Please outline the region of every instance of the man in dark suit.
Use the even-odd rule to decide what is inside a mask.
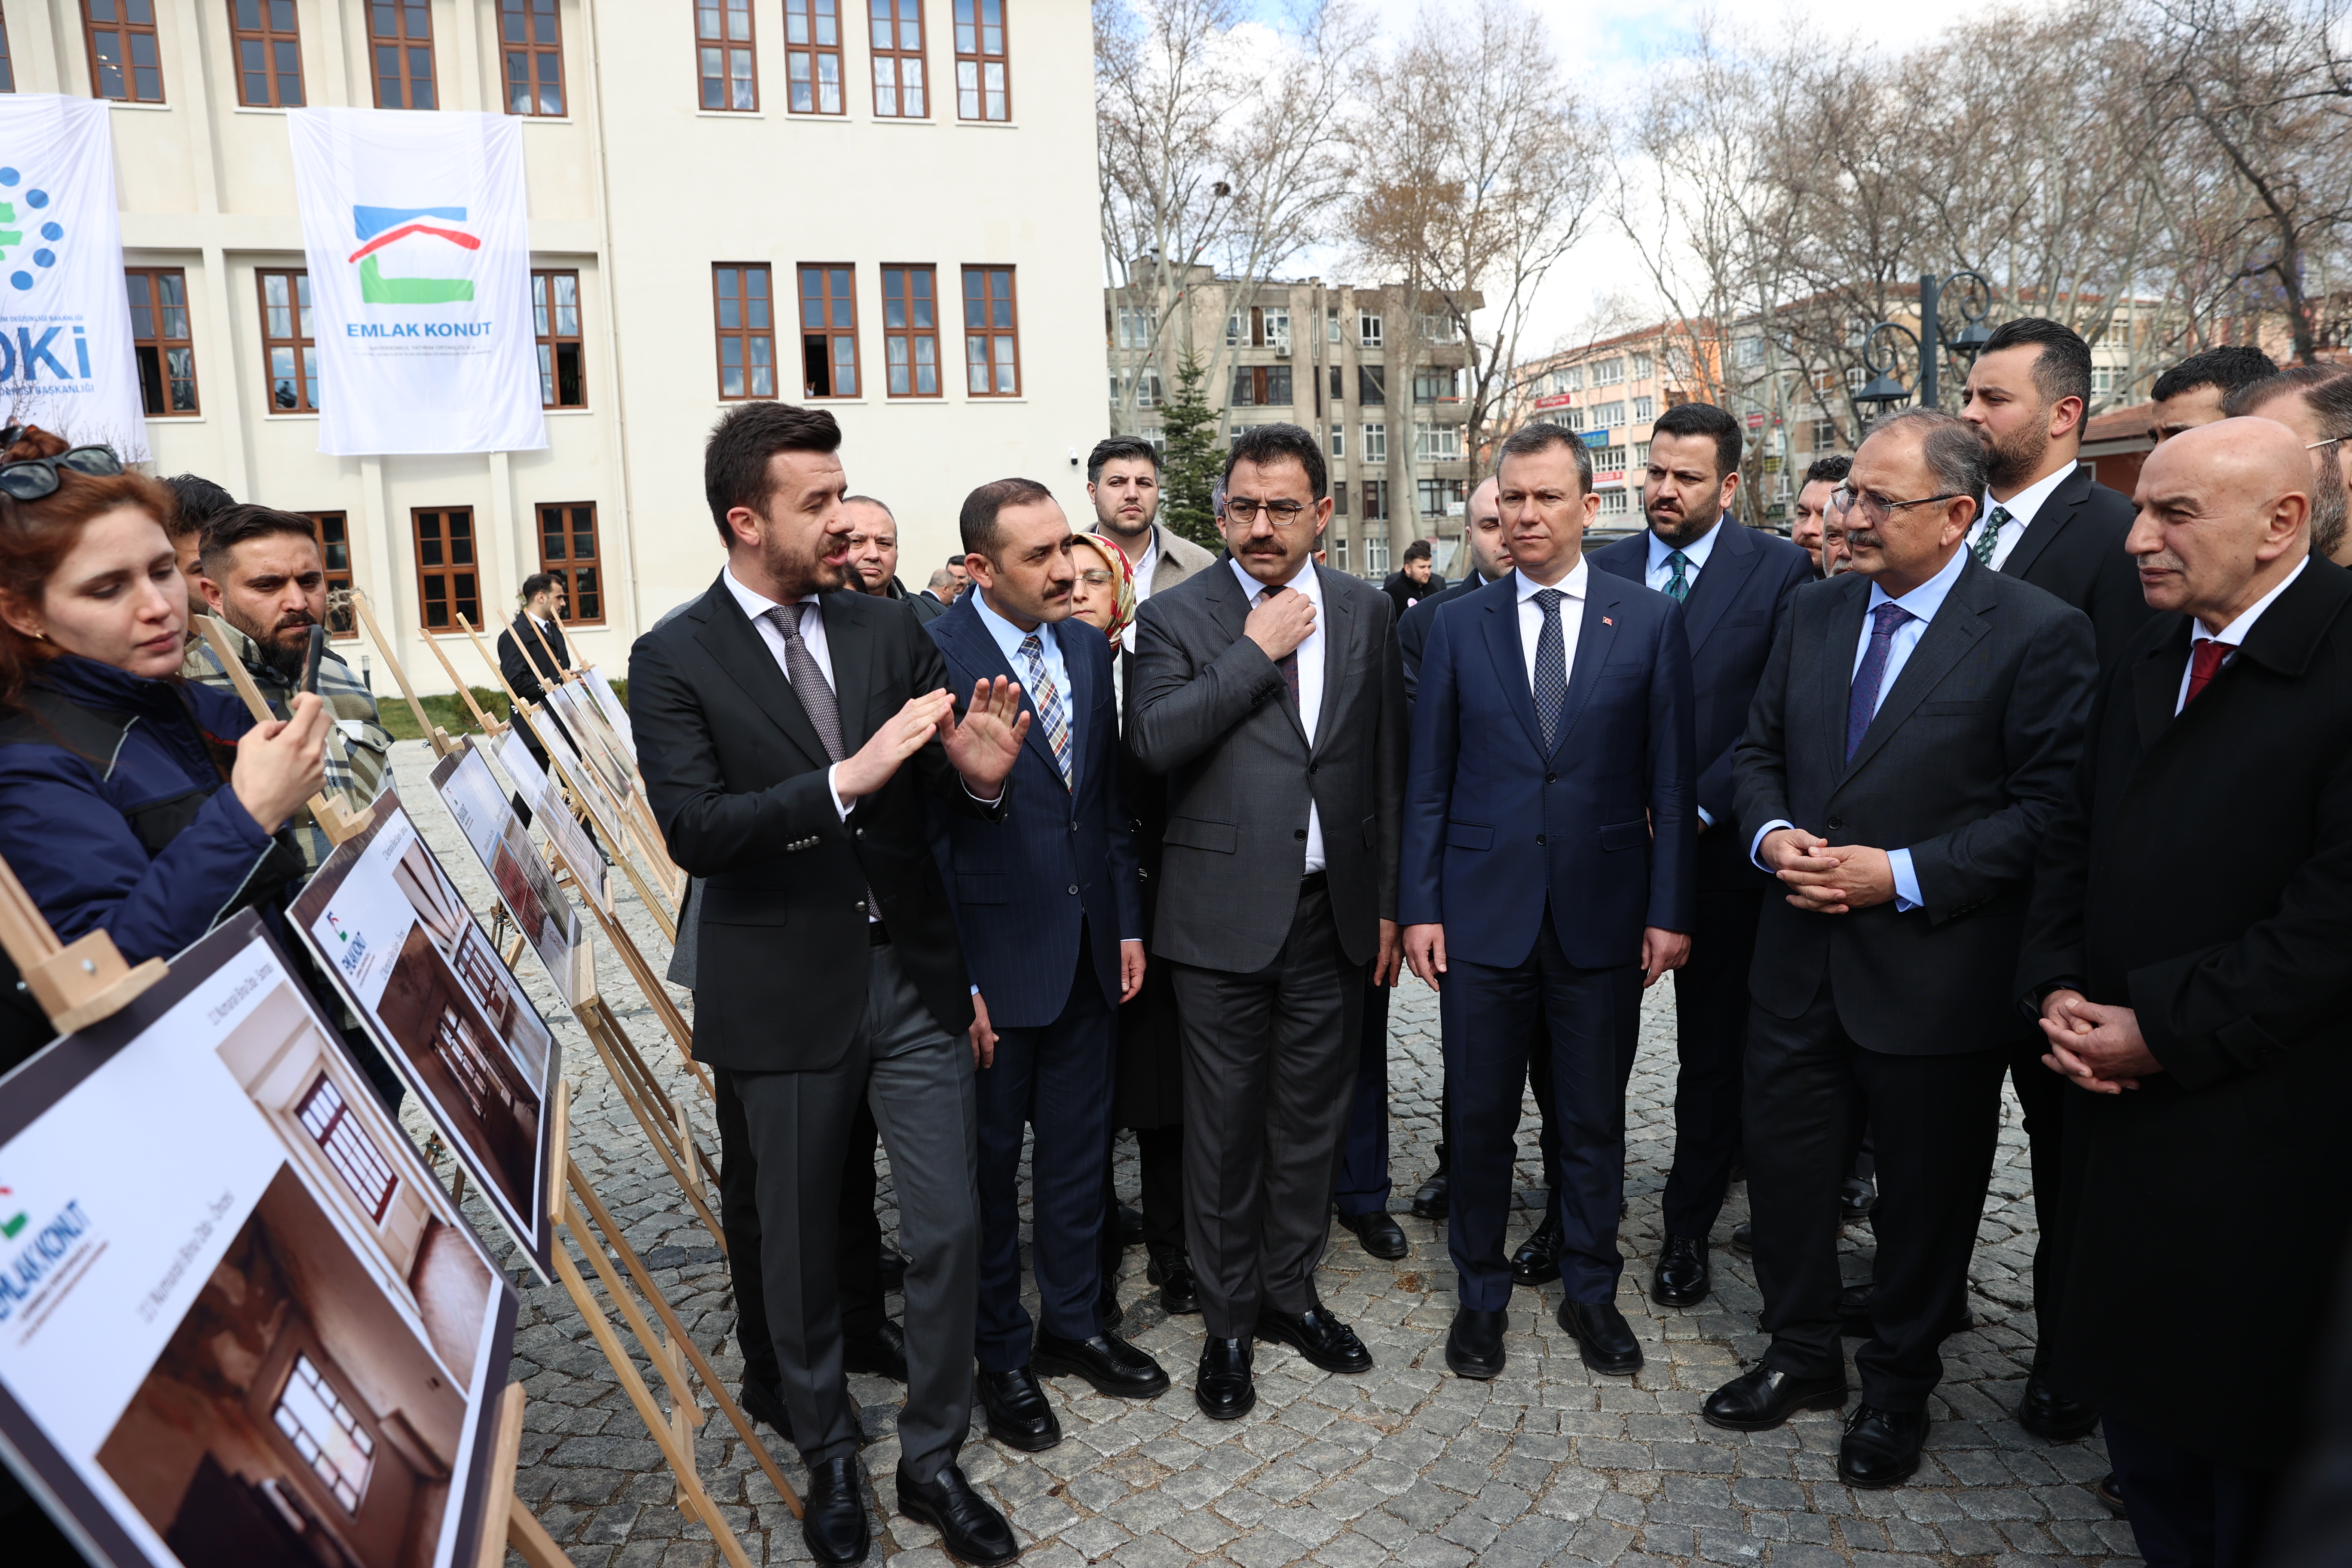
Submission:
[[[1999,326],[1969,373],[1962,415],[1979,432],[1988,457],[1982,507],[1967,545],[1979,563],[2047,591],[2091,617],[2103,671],[2153,615],[2124,542],[2134,517],[2130,499],[2095,482],[2090,465],[2076,461],[2093,380],[2091,352],[2081,336],[2056,321],[2024,317]],[[2010,1068],[2029,1138],[2037,1229],[2034,1271],[2037,1350],[2016,1411],[2026,1430],[2051,1442],[2076,1439],[2093,1429],[2097,1412],[2057,1396],[2047,1381],[2062,1284],[2051,1266],[2064,1172],[2063,1086],[2041,1066],[2038,1038],[2021,1037]]]
[[[1429,539],[1416,539],[1406,545],[1399,569],[1383,584],[1383,590],[1391,598],[1398,619],[1418,603],[1445,591],[1447,586],[1444,578],[1433,574],[1433,548]]]
[[[969,1562],[1008,1562],[1018,1549],[1003,1517],[971,1490],[954,1461],[969,1424],[978,1236],[971,998],[956,924],[926,830],[927,797],[970,816],[1004,817],[1010,774],[1030,723],[1009,680],[977,687],[960,723],[938,649],[908,614],[849,588],[839,430],[830,413],[760,402],[730,413],[706,447],[705,492],[729,556],[719,580],[697,605],[638,641],[631,657],[632,716],[651,805],[677,864],[704,880],[698,930],[696,1055],[731,1079],[754,1153],[768,1318],[792,1432],[810,1471],[803,1533],[820,1562],[858,1563],[870,1546],[855,1456],[862,1433],[844,1381],[838,1308],[830,1277],[844,1152],[856,1100],[870,1103],[890,1157],[908,1265],[905,1284],[908,1384],[896,1491],[900,1511],[940,1529],[948,1550]]]
[[[521,608],[497,640],[496,648],[501,672],[508,685],[523,700],[541,710],[541,719],[570,735],[548,704],[545,690],[547,683],[561,683],[563,672],[572,667],[560,624],[567,605],[566,588],[561,574],[541,572],[525,578],[520,594]],[[527,725],[521,731],[526,748],[543,769],[548,760]]]
[[[951,689],[1003,678],[1018,682],[1032,722],[1013,783],[1027,808],[1001,824],[937,809],[941,870],[950,887],[973,991],[973,1036],[982,1063],[978,1083],[982,1227],[978,1357],[988,1427],[997,1440],[1031,1452],[1059,1443],[1059,1425],[1038,1375],[1079,1374],[1107,1395],[1150,1398],[1169,1387],[1166,1373],[1098,1321],[1098,1243],[1110,1135],[1116,1008],[1141,987],[1145,961],[1135,856],[1117,795],[1118,729],[1109,645],[1092,626],[1070,617],[1075,571],[1068,522],[1049,489],[1031,479],[1007,479],[979,487],[964,501],[960,524],[974,588],[926,628],[944,657]],[[1034,1126],[1033,1260],[1043,1321],[1034,1325],[1021,1301],[1019,1167],[1025,1127]]]
[[[2023,1026],[2011,988],[2035,847],[2068,786],[2096,667],[2090,621],[2044,592],[1985,568],[1963,545],[1984,480],[1985,448],[1953,416],[1922,408],[1884,417],[1856,454],[1835,515],[1853,568],[1797,595],[1771,652],[1735,763],[1735,808],[1753,859],[1779,875],[1788,896],[1767,901],[1759,928],[1745,1081],[1746,1156],[1768,1350],[1758,1363],[1708,1397],[1704,1418],[1730,1430],[1767,1430],[1800,1409],[1842,1407],[1849,1397],[1840,1340],[1837,1194],[1859,1118],[1877,1131],[1876,1286],[1870,1307],[1874,1335],[1856,1353],[1864,1401],[1847,1423],[1836,1469],[1849,1487],[1896,1486],[1917,1468],[1944,1329],[1959,1311],[2000,1126],[2001,1079]]]
[[[2341,1128],[2352,1088],[2352,977],[2345,961],[2352,915],[2352,574],[2309,554],[2310,474],[2296,436],[2267,420],[2238,418],[2183,432],[2153,451],[2140,475],[2131,545],[2150,603],[2183,616],[2144,628],[2101,685],[2080,770],[2042,843],[2015,994],[2041,1014],[2049,1066],[2077,1086],[2067,1090],[2069,1177],[2061,1225],[2064,1284],[2054,1378],[2068,1394],[2101,1411],[2107,1452],[2143,1557],[2151,1568],[2253,1563],[2278,1481],[2319,1414],[2311,1388],[2352,1212],[2352,1174]],[[2226,823],[2227,853],[2200,857],[2193,876],[2159,847],[2200,823]],[[2259,1342],[2267,1373],[2238,1352]]]
[[[1774,884],[1748,858],[1733,797],[1731,762],[1775,637],[1794,591],[1813,580],[1812,562],[1797,544],[1745,528],[1727,515],[1739,482],[1742,434],[1738,421],[1717,405],[1691,402],[1665,409],[1654,425],[1643,491],[1648,530],[1592,552],[1594,569],[1648,585],[1682,604],[1695,700],[1697,903],[1688,962],[1674,976],[1679,1070],[1675,1102],[1675,1152],[1663,1198],[1664,1245],[1654,1265],[1651,1296],[1663,1306],[1696,1307],[1710,1291],[1709,1237],[1724,1202],[1740,1142],[1741,1063],[1746,1045],[1749,973],[1763,898]]]
[[[1558,1315],[1594,1372],[1630,1375],[1642,1366],[1642,1350],[1613,1299],[1622,1263],[1616,1238],[1623,1184],[1624,1089],[1635,1057],[1641,990],[1685,959],[1695,921],[1692,689],[1680,610],[1670,598],[1591,570],[1580,544],[1598,503],[1585,446],[1563,427],[1538,422],[1507,438],[1497,458],[1498,501],[1515,566],[1510,576],[1439,608],[1423,660],[1415,712],[1400,895],[1406,951],[1415,973],[1441,993],[1453,1156],[1448,1232],[1461,1302],[1446,1346],[1447,1363],[1461,1376],[1494,1378],[1506,1364],[1503,1333],[1513,1281],[1503,1250],[1528,1045],[1539,1021],[1547,1029],[1561,1151],[1549,1174],[1565,1295]]]
[[[1366,983],[1392,977],[1396,964],[1395,858],[1404,759],[1403,701],[1390,608],[1376,588],[1311,562],[1332,508],[1318,439],[1296,425],[1250,427],[1229,451],[1223,478],[1226,559],[1142,605],[1127,734],[1142,766],[1169,775],[1169,816],[1152,953],[1172,963],[1184,1051],[1186,1228],[1208,1331],[1194,1393],[1213,1418],[1236,1419],[1255,1405],[1251,1337],[1288,1344],[1328,1372],[1369,1371],[1370,1352],[1317,1298],[1313,1274],[1327,1239],[1339,1142],[1358,1060],[1359,1015]]]

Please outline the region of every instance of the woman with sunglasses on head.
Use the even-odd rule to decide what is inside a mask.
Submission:
[[[110,447],[76,447],[38,428],[11,429],[0,457],[0,852],[63,941],[105,928],[130,963],[179,952],[235,910],[258,904],[273,913],[303,864],[290,843],[278,837],[296,807],[321,786],[327,715],[316,695],[298,696],[290,720],[257,726],[236,699],[178,678],[190,610],[166,526],[173,502],[156,480],[125,470]]]

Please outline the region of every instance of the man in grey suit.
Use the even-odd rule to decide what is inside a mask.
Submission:
[[[1134,570],[1138,605],[1213,563],[1216,558],[1207,550],[1170,531],[1155,521],[1162,495],[1158,448],[1139,437],[1113,437],[1098,442],[1087,461],[1088,492],[1096,510],[1097,532],[1118,543]],[[1129,627],[1128,650],[1135,650],[1137,632]]]
[[[1248,429],[1228,454],[1221,523],[1230,554],[1142,607],[1126,733],[1142,766],[1169,775],[1168,823],[1152,952],[1171,964],[1184,1054],[1186,1230],[1208,1331],[1194,1394],[1212,1418],[1236,1419],[1255,1405],[1251,1338],[1285,1342],[1328,1372],[1365,1372],[1372,1360],[1359,1338],[1320,1306],[1312,1276],[1327,1239],[1339,1145],[1357,1065],[1357,1035],[1367,981],[1392,980],[1397,963],[1396,880],[1406,737],[1402,677],[1388,601],[1375,587],[1311,562],[1331,511],[1324,458],[1313,435],[1291,424]]]

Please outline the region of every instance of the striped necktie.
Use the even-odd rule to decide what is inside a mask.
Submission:
[[[1066,789],[1074,788],[1072,742],[1062,700],[1044,662],[1040,634],[1032,631],[1024,637],[1018,650],[1024,658],[1031,696],[1039,721],[1049,742]]]

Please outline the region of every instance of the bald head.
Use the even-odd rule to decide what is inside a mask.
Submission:
[[[1498,479],[1489,477],[1472,490],[1466,504],[1465,539],[1474,570],[1488,580],[1498,579],[1511,570],[1507,537],[1500,521]]]
[[[2137,514],[2126,546],[2137,562],[2143,592],[2151,607],[2192,615],[2210,631],[2218,633],[2285,578],[2310,552],[2312,471],[2294,432],[2270,419],[2241,416],[2183,431],[2152,451],[2142,469],[2135,498]]]

